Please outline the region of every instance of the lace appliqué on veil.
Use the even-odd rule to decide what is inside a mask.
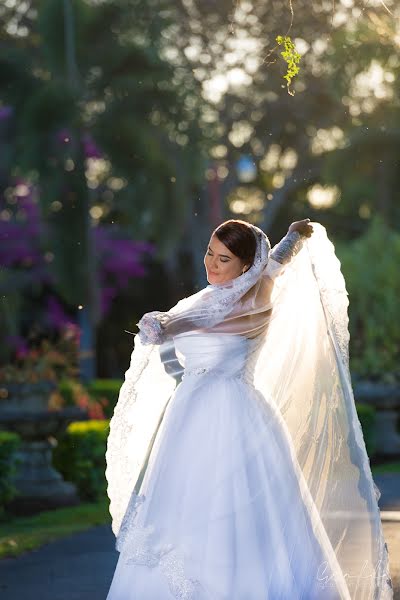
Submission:
[[[212,290],[211,294],[204,294],[204,289],[190,297],[192,301],[198,298],[195,315],[190,323],[182,326],[184,331],[196,327],[210,328],[221,322],[228,313],[232,311],[234,305],[257,281],[267,265],[270,249],[270,244],[266,235],[254,226],[254,232],[257,242],[255,257],[252,265],[244,274],[225,283],[209,286]],[[137,324],[141,330],[139,334],[142,344],[159,344],[169,336],[168,328],[169,324],[180,313],[179,318],[184,319],[186,301],[189,299],[184,298],[168,312],[154,311],[144,314],[142,318]],[[191,315],[192,304],[187,312]]]
[[[235,302],[239,300],[252,285],[258,280],[268,263],[269,257],[282,264],[289,262],[302,248],[305,237],[295,230],[287,234],[271,251],[268,238],[264,235],[258,235],[256,254],[251,268],[239,277],[235,278],[231,284],[226,286],[223,285],[214,287],[221,294],[215,293],[212,310],[216,316],[216,323],[220,320],[222,316],[226,314]],[[232,291],[229,294],[225,292],[230,287]]]
[[[256,252],[252,265],[244,274],[229,281],[208,286],[208,294],[202,290],[191,297],[193,302],[197,297],[196,310],[192,304],[185,308],[187,299],[183,299],[168,312],[156,311],[146,312],[137,324],[140,330],[139,336],[143,344],[159,344],[174,333],[170,331],[170,324],[175,321],[174,334],[193,328],[209,329],[218,324],[233,310],[235,305],[251,287],[255,285],[266,269],[270,257],[276,262],[286,265],[302,248],[305,237],[297,231],[290,232],[271,250],[270,243],[266,235],[256,227],[253,227],[254,233],[257,241]],[[185,314],[189,320],[185,324]],[[180,323],[176,324],[177,319]]]
[[[169,543],[160,543],[157,539],[157,532],[154,525],[142,526],[133,523],[139,507],[146,499],[144,494],[138,495],[133,492],[116,541],[116,548],[121,554],[121,558],[128,564],[135,564],[144,565],[150,568],[159,567],[164,576],[173,596],[178,600],[195,600],[198,592],[202,589],[199,581],[187,577],[185,573],[184,553]]]
[[[133,462],[128,450],[128,441],[132,432],[132,423],[128,417],[129,409],[136,402],[136,383],[149,363],[151,355],[154,350],[152,346],[145,346],[138,361],[138,352],[132,351],[130,365],[125,374],[125,378],[120,390],[117,404],[110,422],[110,432],[107,439],[106,460],[106,468],[105,473],[107,481],[107,493],[110,500],[109,510],[113,520],[111,525],[116,536],[126,508],[125,497],[121,488],[130,489],[130,483]],[[138,463],[135,468],[139,469],[140,465]]]

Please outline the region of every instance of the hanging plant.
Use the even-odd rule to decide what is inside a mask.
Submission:
[[[276,36],[276,42],[280,45],[284,44],[284,49],[281,53],[282,57],[286,61],[287,65],[287,73],[283,76],[287,83],[287,90],[290,95],[294,96],[295,92],[290,89],[290,85],[293,79],[299,72],[299,68],[298,64],[301,58],[300,54],[296,51],[295,45],[289,36]]]

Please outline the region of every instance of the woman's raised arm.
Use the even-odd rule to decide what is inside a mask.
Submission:
[[[310,219],[305,219],[305,220],[294,222],[289,226],[288,233],[280,241],[280,242],[273,247],[270,254],[270,258],[281,264],[286,264],[299,252],[303,245],[304,239],[311,236],[313,231],[312,225],[309,224]]]

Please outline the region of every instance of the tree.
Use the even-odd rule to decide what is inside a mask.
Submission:
[[[93,255],[93,228],[100,219],[90,218],[93,204],[105,222],[117,220],[130,227],[136,235],[160,238],[162,250],[166,251],[184,222],[187,190],[193,183],[195,167],[202,158],[198,151],[183,151],[180,127],[185,116],[192,139],[192,148],[196,148],[197,127],[192,117],[195,107],[189,112],[186,106],[186,90],[173,80],[173,69],[158,53],[158,41],[165,26],[163,17],[153,16],[150,22],[138,17],[147,13],[144,2],[112,1],[97,5],[78,0],[55,3],[50,0],[43,0],[37,11],[28,11],[16,25],[11,9],[2,11],[3,36],[0,69],[1,103],[10,107],[13,133],[8,160],[11,176],[26,175],[38,186],[43,217],[49,224],[48,250],[54,253],[53,268],[59,292],[68,303],[78,308],[83,328],[82,340],[91,355],[86,378],[93,376],[94,330],[99,318],[96,266]],[[97,156],[92,156],[95,143],[99,149]],[[169,227],[165,227],[166,218],[172,216]],[[18,2],[16,10],[24,5]]]
[[[280,58],[276,37],[288,31],[292,18],[288,4],[268,1],[258,3],[242,2],[191,2],[189,11],[187,3],[170,3],[178,7],[180,18],[176,18],[168,43],[177,48],[174,64],[178,65],[184,55],[190,57],[195,75],[202,84],[202,93],[210,103],[204,109],[208,116],[208,122],[217,124],[211,155],[225,168],[225,177],[229,177],[240,154],[252,156],[259,173],[248,196],[260,189],[264,194],[263,208],[251,211],[250,202],[233,202],[245,211],[233,214],[250,218],[278,237],[286,228],[288,219],[311,216],[324,222],[348,237],[363,230],[363,201],[356,189],[363,186],[364,169],[360,171],[354,196],[351,184],[347,187],[345,174],[352,170],[352,163],[343,155],[344,170],[341,165],[329,177],[329,165],[339,149],[366,127],[370,118],[375,121],[378,129],[390,121],[393,102],[398,96],[397,57],[398,50],[394,28],[395,18],[387,13],[387,7],[396,15],[400,8],[392,1],[367,9],[364,2],[326,3],[293,2],[294,18],[290,33],[302,55],[300,73],[293,85],[295,96],[288,96],[283,76],[286,65]],[[372,89],[369,95],[375,97],[371,112],[371,98],[364,98],[358,115],[353,114],[359,90],[353,83],[368,76],[368,69],[373,59],[381,63],[391,80],[386,82],[387,96],[379,100]],[[381,170],[371,169],[372,179],[376,174],[382,183],[380,198],[393,197],[397,183],[395,177],[396,147],[388,141],[390,147],[383,153]],[[325,209],[310,203],[308,191],[317,183],[334,184],[340,188],[337,201]],[[366,146],[362,162],[374,162],[378,154]],[[351,148],[349,154],[358,159],[358,148]]]

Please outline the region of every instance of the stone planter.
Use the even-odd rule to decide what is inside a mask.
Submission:
[[[376,450],[379,455],[396,456],[400,455],[400,434],[398,430],[398,425],[400,413],[400,386],[390,384],[378,383],[367,381],[359,381],[354,388],[354,393],[356,401],[374,406],[376,410]]]
[[[78,407],[68,407],[58,410],[48,410],[49,395],[55,388],[55,384],[50,381],[34,384],[22,384],[14,383],[0,384],[0,429],[16,432],[23,439],[17,456],[21,460],[13,482],[19,493],[7,507],[11,511],[17,514],[32,514],[41,510],[80,503],[75,484],[64,481],[62,476],[52,465],[52,451],[57,443],[56,439],[72,421],[87,420],[88,416],[86,411]]]

